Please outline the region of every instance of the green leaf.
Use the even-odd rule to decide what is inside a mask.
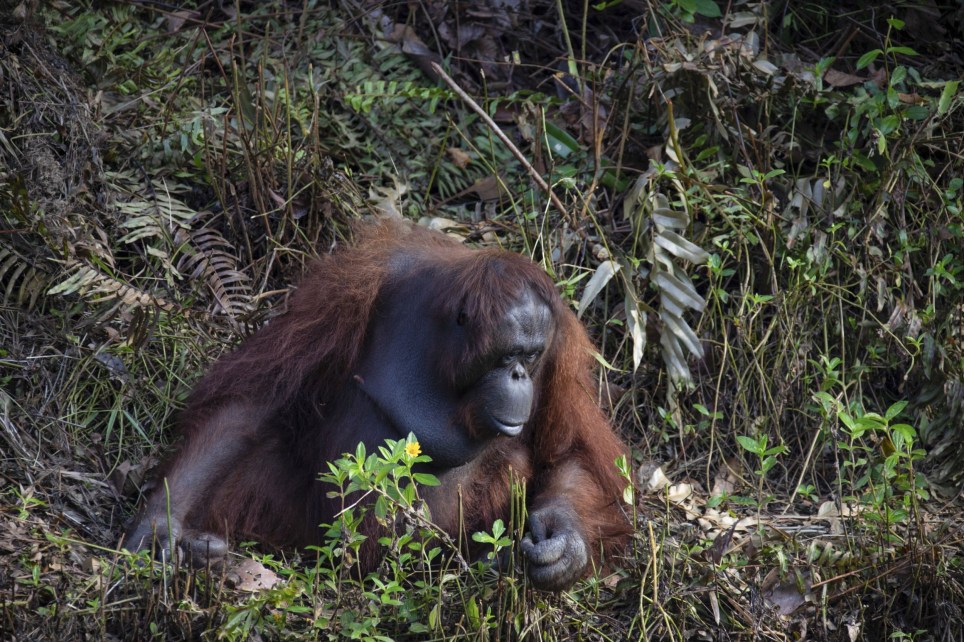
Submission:
[[[473,630],[474,629],[478,629],[481,623],[480,616],[479,607],[474,597],[470,597],[466,606],[466,615]]]
[[[891,47],[888,47],[886,51],[889,54],[901,54],[911,56],[918,56],[919,54],[913,48],[904,46],[895,46]]]
[[[712,0],[678,0],[679,6],[688,13],[701,15],[705,17],[720,17],[722,14],[717,4]]]
[[[938,115],[946,114],[949,109],[952,99],[957,92],[960,81],[958,80],[946,82],[942,91],[938,104]]]
[[[777,455],[785,453],[787,451],[787,447],[781,443],[780,445],[776,446],[770,448],[765,451],[764,455]]]
[[[765,474],[776,464],[776,458],[772,456],[766,456],[763,461],[761,467],[762,472]]]
[[[748,436],[738,435],[736,437],[737,442],[746,450],[752,453],[757,453],[761,451],[758,441]]]
[[[852,432],[857,429],[858,423],[853,419],[849,413],[842,411],[838,413],[838,419],[842,422],[849,432]]]
[[[851,156],[851,160],[862,169],[871,172],[876,172],[878,168],[872,159],[869,158],[864,154],[855,150]]]
[[[719,146],[711,146],[700,151],[697,155],[695,159],[697,161],[702,161],[717,155],[719,151]]]
[[[930,116],[930,110],[927,106],[921,105],[910,105],[905,112],[906,119],[920,121],[924,120]]]
[[[899,423],[890,427],[894,435],[900,435],[904,442],[910,444],[916,439],[917,434],[915,429],[911,425],[903,423]]]
[[[625,504],[632,506],[634,503],[634,490],[633,485],[629,484],[624,487],[623,492],[623,500]]]
[[[815,400],[819,401],[826,411],[828,411],[834,406],[836,402],[834,398],[828,393],[824,391],[819,391],[815,393],[814,392],[813,396]]]
[[[890,134],[898,130],[900,125],[900,118],[896,115],[889,115],[881,120],[878,128],[880,133],[885,136]]]
[[[562,158],[566,158],[573,153],[581,149],[577,140],[567,132],[561,128],[550,122],[546,122],[545,127],[545,133],[551,152],[555,155]]]
[[[907,405],[909,401],[903,400],[896,402],[889,407],[885,413],[884,418],[889,422],[898,416],[904,409]]]
[[[431,474],[425,473],[415,473],[411,476],[415,482],[421,485],[428,486],[436,486],[440,485],[438,478]]]
[[[902,65],[896,67],[891,75],[890,81],[891,85],[899,84],[901,82],[906,78],[907,74],[907,68]]]
[[[867,66],[883,53],[883,51],[879,49],[875,49],[866,53],[859,58],[856,64],[856,69],[862,69]]]

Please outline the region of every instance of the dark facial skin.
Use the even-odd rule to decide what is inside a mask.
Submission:
[[[460,313],[456,318],[436,320],[435,328],[406,323],[405,314],[412,306],[412,299],[424,298],[429,306],[430,293],[402,284],[385,300],[372,333],[368,354],[377,355],[361,365],[358,381],[361,388],[400,437],[414,433],[426,454],[432,457],[433,465],[444,468],[460,466],[475,457],[488,441],[500,435],[514,437],[520,434],[532,411],[535,396],[532,378],[555,329],[551,309],[528,290],[524,291],[499,324],[488,351],[457,373],[457,382],[439,382],[439,353],[462,354],[477,338],[472,335],[472,321]],[[467,420],[470,426],[459,425]]]
[[[550,309],[527,290],[515,306],[507,312],[498,336],[491,350],[490,360],[485,363],[486,371],[473,385],[465,400],[473,410],[472,422],[477,431],[494,435],[501,434],[511,437],[517,436],[530,416],[534,403],[534,391],[532,378],[539,366],[554,326]]]

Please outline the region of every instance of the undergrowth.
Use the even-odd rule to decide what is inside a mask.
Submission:
[[[0,11],[0,367],[0,494],[0,626],[4,639],[887,639],[952,640],[964,637],[961,493],[964,407],[964,101],[960,90],[963,14],[944,5],[680,1],[579,3],[530,1],[519,13],[490,2],[485,18],[459,4],[313,3],[70,3],[55,1]],[[484,245],[499,245],[529,255],[549,272],[599,345],[599,398],[633,452],[635,538],[625,560],[560,595],[528,589],[514,545],[526,528],[521,498],[512,521],[471,536],[492,546],[493,559],[463,560],[458,543],[437,532],[419,501],[414,443],[403,441],[352,454],[320,471],[336,493],[373,492],[388,554],[375,575],[358,575],[359,513],[348,504],[325,544],[310,552],[275,551],[244,543],[227,570],[171,567],[116,549],[144,477],[168,447],[173,416],[204,367],[283,308],[285,294],[313,257],[349,240],[353,220],[370,216],[402,216]]]

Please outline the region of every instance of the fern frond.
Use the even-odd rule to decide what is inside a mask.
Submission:
[[[128,197],[124,200],[119,199],[113,204],[117,211],[123,217],[119,225],[128,232],[119,239],[121,243],[128,244],[144,241],[159,241],[160,245],[154,244],[155,253],[169,258],[175,250],[173,239],[178,229],[188,229],[198,212],[179,199],[177,195],[186,191],[184,187],[169,184],[162,180],[154,180],[148,185],[136,181],[124,175],[115,173],[109,176],[113,181]]]
[[[235,317],[251,311],[253,307],[251,303],[252,294],[249,276],[237,268],[238,259],[233,247],[218,231],[205,227],[189,233],[190,244],[178,264],[178,269],[193,279],[202,279],[213,296],[219,309],[230,316]]]
[[[81,261],[75,261],[68,264],[67,269],[70,274],[66,279],[55,285],[45,293],[49,296],[59,296],[75,295],[85,298],[93,303],[118,302],[129,308],[157,308],[167,311],[177,309],[174,304],[104,273],[93,266]]]
[[[129,198],[115,203],[116,210],[124,217],[119,226],[128,231],[120,240],[124,244],[144,243],[148,253],[162,261],[169,282],[179,281],[186,277],[204,284],[214,299],[214,313],[220,312],[233,317],[247,313],[252,309],[250,277],[239,269],[235,247],[216,230],[206,226],[194,229],[210,212],[194,210],[179,197],[187,188],[155,179],[147,185],[122,175],[112,175],[116,183],[124,188]],[[74,274],[81,280],[77,285],[81,285],[84,277]],[[66,287],[75,285],[69,282]]]
[[[0,300],[6,305],[16,305],[31,310],[35,308],[39,298],[48,287],[51,277],[48,271],[40,265],[34,263],[11,247],[0,246],[0,283],[5,284],[0,290]]]

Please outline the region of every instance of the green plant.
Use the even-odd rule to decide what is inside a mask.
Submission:
[[[457,585],[460,592],[468,591],[469,597],[460,601],[470,622],[482,625],[474,592],[467,584],[482,578],[487,568],[485,564],[477,568],[481,574],[473,581],[474,572],[463,558],[460,545],[433,525],[418,491],[419,485],[433,486],[439,483],[435,476],[417,471],[418,465],[430,462],[412,435],[404,440],[389,440],[374,453],[368,453],[361,443],[354,453],[329,464],[329,471],[320,478],[336,487],[330,494],[341,499],[343,508],[328,529],[328,543],[315,549],[319,556],[316,572],[320,573],[322,584],[344,597],[358,592],[364,599],[362,603],[326,619],[326,625],[353,639],[384,640],[385,620],[406,622],[408,634],[419,635],[442,631],[447,618],[443,618],[439,606],[448,601],[449,585]],[[382,533],[376,540],[384,560],[377,571],[363,577],[358,572],[358,560],[373,543],[360,534],[362,523],[370,519],[376,520]],[[472,540],[494,546],[489,555],[492,560],[511,542],[504,523],[500,520],[493,524],[491,533],[473,533]],[[458,573],[472,572],[460,580]]]
[[[322,551],[331,554],[330,562],[345,561],[351,566],[359,556],[365,537],[359,534],[360,526],[369,512],[387,532],[378,542],[400,555],[399,561],[403,564],[409,560],[412,552],[420,552],[420,544],[415,544],[414,531],[400,533],[393,525],[402,512],[418,530],[431,529],[431,523],[418,496],[417,484],[432,486],[438,485],[438,481],[433,475],[413,471],[413,465],[430,461],[429,457],[421,454],[420,446],[411,434],[406,440],[389,440],[374,453],[367,453],[364,443],[359,443],[354,454],[329,463],[329,472],[321,474],[320,479],[337,487],[328,495],[340,497],[342,504],[337,520],[329,526],[329,539],[342,542],[346,548],[341,550]]]
[[[896,46],[892,44],[892,32],[902,30],[905,26],[905,22],[894,17],[889,17],[887,20],[888,28],[884,38],[885,46],[883,49],[874,49],[867,52],[860,57],[856,64],[857,69],[863,69],[882,56],[886,64],[889,63],[899,55],[915,56],[919,55],[913,48],[904,46]],[[902,80],[904,76],[899,76],[897,80]]]
[[[743,449],[756,456],[760,466],[753,472],[757,477],[757,509],[762,510],[773,497],[765,497],[763,493],[763,486],[767,473],[777,464],[777,456],[787,453],[787,447],[783,444],[775,446],[768,446],[768,437],[765,433],[755,437],[746,435],[736,435],[736,440]]]
[[[663,11],[670,15],[677,17],[687,23],[694,23],[697,15],[705,18],[714,18],[722,15],[719,7],[714,0],[668,0],[661,5]]]
[[[24,489],[20,487],[10,487],[0,494],[0,496],[12,496],[17,509],[17,518],[21,520],[27,519],[30,515],[32,510],[36,508],[42,508],[47,505],[43,500],[33,496],[31,489]]]
[[[490,561],[494,561],[500,550],[512,544],[512,539],[507,536],[509,533],[502,519],[498,519],[493,522],[491,532],[477,532],[472,534],[472,540],[478,543],[490,545],[494,549],[486,554],[486,558]]]
[[[841,432],[833,442],[843,458],[841,474],[849,481],[849,488],[843,497],[844,501],[853,501],[870,510],[863,513],[869,521],[879,520],[884,524],[904,523],[916,514],[919,501],[928,499],[930,495],[926,478],[914,466],[927,453],[917,445],[917,431],[909,424],[897,420],[907,405],[906,400],[893,403],[883,414],[865,410],[858,405],[846,405],[826,391],[818,391],[814,396],[827,420],[836,420]]]

